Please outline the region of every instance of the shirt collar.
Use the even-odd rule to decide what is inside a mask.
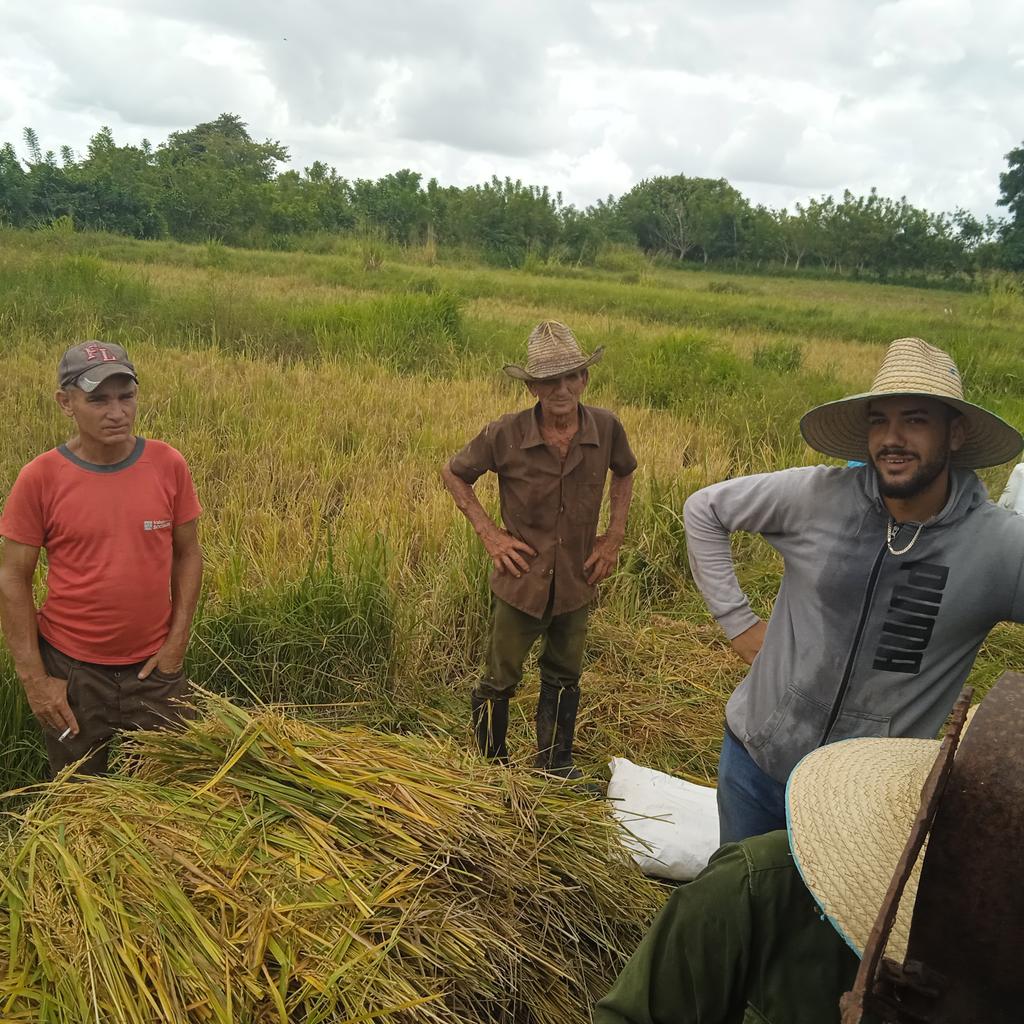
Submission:
[[[545,445],[539,424],[540,410],[539,401],[532,409],[524,411],[526,418],[525,428],[520,448],[523,449]],[[600,445],[600,440],[596,421],[583,404],[579,403],[578,407],[579,417],[579,429],[574,438],[579,444]]]

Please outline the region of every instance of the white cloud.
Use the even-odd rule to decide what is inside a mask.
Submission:
[[[101,124],[109,124],[119,140],[160,139],[228,110],[242,115],[257,138],[274,137],[289,147],[298,168],[324,158],[348,177],[375,176],[407,166],[456,185],[506,175],[553,188],[578,205],[623,192],[643,177],[665,172],[728,178],[753,200],[785,205],[818,193],[871,188],[940,210],[963,205],[981,214],[994,212],[1004,153],[1020,142],[1019,97],[1024,89],[1024,6],[988,0],[824,0],[820,3],[701,0],[519,0],[437,0],[429,5],[396,0],[290,0],[101,0],[84,6],[65,0],[0,0],[0,140],[20,141],[22,126],[31,123],[49,149],[68,143],[80,151]]]

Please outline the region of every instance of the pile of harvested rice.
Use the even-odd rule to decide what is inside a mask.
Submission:
[[[217,699],[185,733],[140,734],[128,743],[125,763],[111,778],[81,783],[66,781],[49,786],[20,817],[0,852],[0,1020],[42,1022],[403,1022],[567,1024],[589,1021],[591,1001],[605,990],[663,898],[662,889],[642,878],[619,844],[617,829],[603,802],[525,772],[491,768],[447,741],[382,734],[356,727],[334,731],[267,711],[254,715]]]

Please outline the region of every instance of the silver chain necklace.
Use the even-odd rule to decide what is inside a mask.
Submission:
[[[898,556],[905,554],[911,550],[917,541],[923,528],[923,523],[919,524],[914,535],[908,544],[904,547],[900,549],[894,549],[892,545],[893,540],[896,535],[898,527],[894,520],[890,518],[887,527],[887,548],[891,555]]]

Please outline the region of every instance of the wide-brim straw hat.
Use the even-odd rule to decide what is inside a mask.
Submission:
[[[796,766],[786,787],[787,823],[793,857],[805,884],[828,919],[858,955],[862,954],[919,810],[923,785],[938,755],[941,742],[934,740],[861,738],[838,742],[815,750]],[[889,956],[902,962],[905,955],[922,862],[920,856],[904,891],[888,944]]]
[[[527,363],[525,368],[512,364],[503,366],[505,373],[517,379],[527,381],[541,381],[557,378],[581,370],[600,361],[604,352],[603,347],[599,347],[590,356],[584,355],[573,332],[563,323],[553,320],[545,320],[538,324],[529,335],[527,346]]]
[[[942,401],[962,414],[965,428],[965,443],[949,457],[952,465],[973,469],[1002,464],[1011,460],[1024,448],[1024,439],[1018,431],[995,414],[964,400],[962,383],[956,364],[947,353],[917,338],[902,338],[892,342],[869,391],[816,407],[804,415],[800,423],[801,432],[808,445],[824,454],[846,460],[867,461],[867,406],[874,399],[905,395],[922,396]]]

